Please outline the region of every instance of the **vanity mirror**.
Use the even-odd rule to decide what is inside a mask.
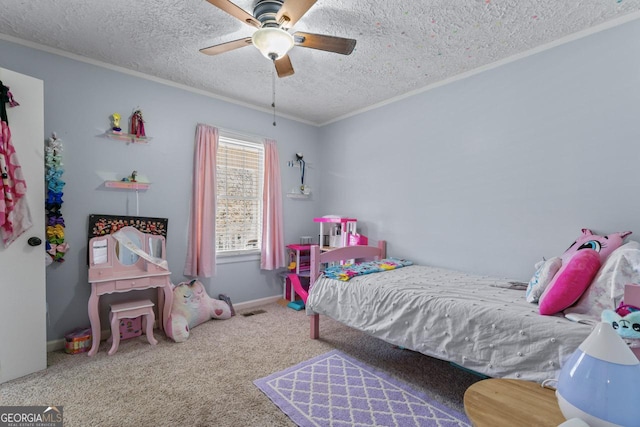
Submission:
[[[163,240],[155,236],[150,236],[148,240],[149,255],[156,258],[164,258],[163,249]]]
[[[89,215],[88,238],[99,237],[114,233],[124,227],[131,226],[145,235],[141,237],[130,231],[126,235],[137,247],[144,248],[149,255],[155,258],[165,258],[165,243],[162,237],[166,238],[167,234],[168,218],[128,216],[97,214]],[[96,265],[111,262],[108,258],[109,254],[104,240],[94,240],[88,250],[87,263],[89,264],[90,252],[93,252],[93,261]],[[123,265],[134,265],[141,257],[130,250],[116,242],[115,251],[119,263]]]
[[[140,257],[135,253],[117,241],[115,248],[116,255],[120,263],[124,265],[132,265],[136,263]],[[131,229],[123,229],[122,232],[126,238],[130,240],[134,245],[140,248],[144,248],[142,242],[138,233]]]

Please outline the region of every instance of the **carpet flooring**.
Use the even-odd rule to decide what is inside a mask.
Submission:
[[[260,379],[254,382],[272,401],[300,427],[325,426],[329,427],[366,426],[467,427],[471,425],[466,416],[435,401],[423,393],[377,369],[370,366],[337,350],[333,350],[284,370]]]
[[[455,368],[446,362],[398,348],[324,317],[321,321],[321,339],[309,340],[309,320],[303,311],[296,311],[274,302],[250,309],[236,308],[237,315],[227,320],[212,320],[192,329],[188,341],[176,344],[156,330],[157,346],[151,346],[143,336],[121,341],[118,351],[110,357],[107,353],[111,345],[104,341],[95,357],[87,357],[85,353],[72,355],[59,351],[49,353],[47,369],[0,385],[0,406],[34,405],[64,406],[64,427],[172,427],[176,426],[227,427],[292,427],[296,424],[254,385],[255,381],[336,349],[393,377],[450,408],[463,412],[463,395],[467,387],[479,380],[476,376]]]

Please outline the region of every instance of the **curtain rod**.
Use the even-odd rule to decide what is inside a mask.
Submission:
[[[251,139],[256,140],[260,140],[261,143],[266,139],[271,139],[275,140],[275,138],[264,136],[257,135],[231,129],[225,128],[215,125],[204,123],[197,123],[200,124],[215,127],[221,132],[233,137],[233,136],[243,138]]]

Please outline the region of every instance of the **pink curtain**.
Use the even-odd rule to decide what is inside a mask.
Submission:
[[[215,257],[216,182],[216,156],[219,136],[217,128],[202,124],[197,124],[195,146],[195,155],[192,202],[189,229],[187,256],[184,272],[186,276],[212,277],[215,273],[216,266]]]
[[[279,160],[276,141],[267,139],[264,144],[265,150],[264,180],[263,199],[263,227],[262,234],[261,269],[270,270],[276,269],[285,266],[285,250],[283,224],[282,203],[282,197]]]

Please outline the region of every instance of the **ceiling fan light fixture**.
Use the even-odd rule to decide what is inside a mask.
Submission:
[[[290,49],[294,46],[294,37],[286,31],[279,28],[271,27],[266,28],[262,28],[255,31],[252,37],[252,42],[265,57],[274,61],[286,55]]]

